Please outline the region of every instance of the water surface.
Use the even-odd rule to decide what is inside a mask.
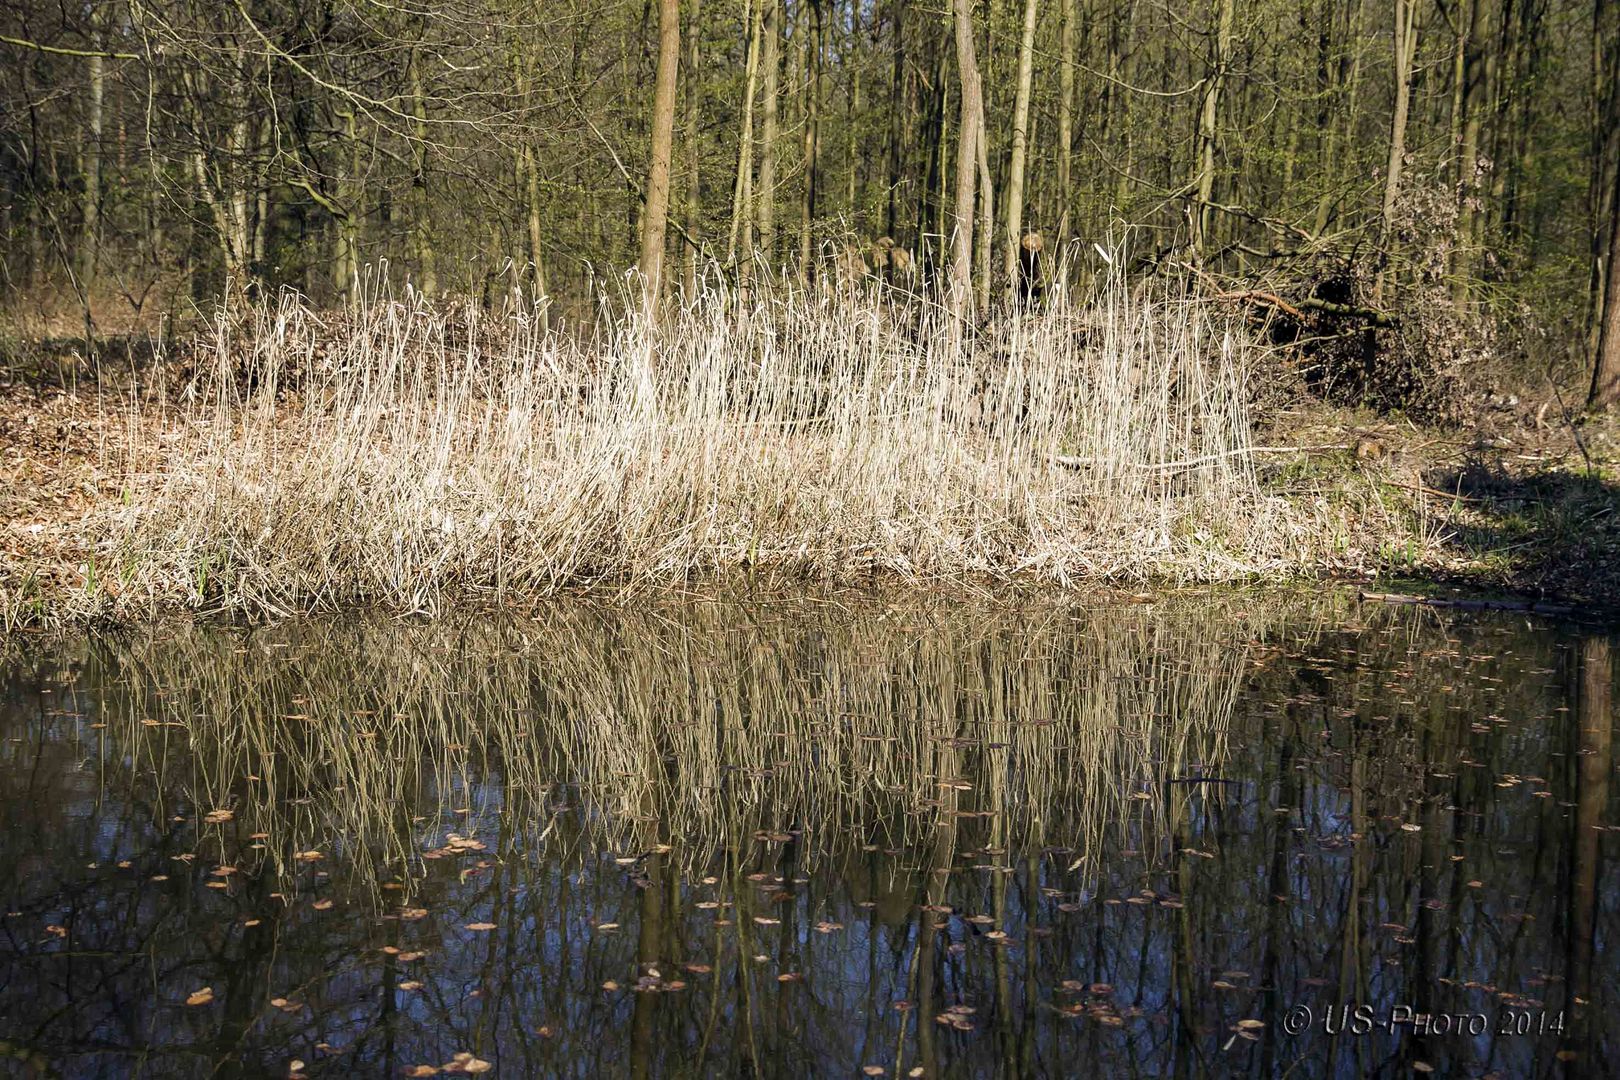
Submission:
[[[1411,1076],[1602,1075],[1620,1056],[1620,904],[1611,659],[1606,638],[1518,616],[1205,597],[1110,607],[690,601],[677,606],[554,605],[533,618],[297,622],[253,630],[188,628],[6,647],[0,681],[0,1072],[26,1076],[799,1075]]]

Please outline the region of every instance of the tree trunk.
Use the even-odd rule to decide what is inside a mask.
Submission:
[[[904,23],[906,6],[905,0],[892,0],[892,54],[893,58],[889,105],[889,139],[887,201],[885,221],[885,234],[898,241],[898,220],[902,171],[904,95],[906,40]]]
[[[1394,0],[1393,50],[1394,108],[1382,210],[1383,252],[1374,287],[1375,306],[1381,306],[1388,261],[1391,257],[1394,233],[1394,215],[1404,161],[1411,83],[1411,71],[1417,43],[1416,4],[1409,0]]]
[[[858,2],[851,4],[848,47],[844,60],[851,68],[850,96],[846,112],[847,184],[847,206],[851,221],[859,225],[861,218],[858,205],[859,197],[860,162],[857,119],[861,111],[862,67],[860,60],[861,28],[860,7]]]
[[[1487,89],[1485,51],[1483,43],[1488,15],[1486,0],[1470,0],[1467,36],[1464,48],[1460,111],[1461,129],[1458,168],[1458,212],[1452,272],[1453,304],[1460,310],[1466,308],[1470,294],[1469,280],[1473,270],[1472,242],[1476,209],[1480,189],[1479,144]]]
[[[821,0],[810,0],[811,28],[806,64],[808,81],[803,144],[805,181],[802,191],[801,213],[802,229],[800,240],[800,273],[807,281],[811,278],[815,242],[814,229],[820,170],[820,120],[824,35],[824,24]]]
[[[973,228],[977,173],[983,121],[983,99],[975,48],[971,0],[952,0],[953,21],[961,92],[959,112],[955,199],[948,304],[959,326],[970,313],[972,298]]]
[[[1009,304],[1016,298],[1018,286],[1018,262],[1023,225],[1022,221],[1029,138],[1029,115],[1032,84],[1034,38],[1037,19],[1037,0],[1025,0],[1022,31],[1019,48],[1011,155],[1007,186],[1007,233],[1003,269]]]
[[[753,203],[754,105],[757,94],[760,57],[762,12],[759,0],[747,3],[749,32],[745,65],[745,95],[739,133],[739,147],[733,195],[732,216],[727,245],[727,261],[738,265],[740,281],[746,284],[751,268],[754,244],[752,207]],[[740,262],[738,255],[739,236],[741,244]]]
[[[659,46],[657,62],[649,160],[641,220],[640,269],[643,291],[643,312],[654,318],[663,296],[666,227],[669,201],[676,90],[679,62],[679,0],[659,0]]]
[[[527,251],[534,301],[539,304],[539,319],[542,332],[549,330],[549,312],[550,304],[543,259],[539,172],[533,147],[526,141],[522,151],[522,163],[526,180],[526,197]]]
[[[976,310],[983,312],[988,311],[992,289],[992,277],[991,273],[993,242],[996,224],[994,201],[995,187],[989,165],[989,141],[985,108],[981,98],[977,144],[978,190],[979,208],[978,243],[975,253],[975,296]]]
[[[758,202],[759,245],[768,269],[773,269],[775,230],[774,214],[776,191],[776,155],[779,130],[780,56],[782,0],[762,0],[765,6],[762,33],[762,61],[764,78],[761,153],[757,196]]]
[[[699,252],[696,243],[700,202],[699,121],[700,117],[699,100],[701,85],[699,80],[701,0],[690,0],[691,7],[688,30],[687,68],[684,74],[685,92],[686,162],[687,182],[684,211],[683,266],[683,289],[688,303],[696,295]]]
[[[1060,81],[1058,171],[1058,219],[1056,239],[1061,242],[1067,238],[1071,223],[1070,216],[1073,203],[1072,182],[1073,142],[1073,126],[1076,74],[1074,61],[1076,26],[1077,21],[1076,0],[1063,0],[1060,43]]]
[[[1219,112],[1226,70],[1230,63],[1235,6],[1233,0],[1218,0],[1219,5],[1215,30],[1216,46],[1212,67],[1208,74],[1199,119],[1199,161],[1195,180],[1196,198],[1191,221],[1191,249],[1195,260],[1204,256],[1208,244],[1212,213],[1210,207],[1214,192]]]
[[[1588,403],[1591,409],[1604,409],[1620,403],[1620,287],[1616,287],[1615,272],[1620,252],[1620,170],[1616,170],[1615,190],[1611,199],[1609,241],[1606,263],[1606,274],[1609,284],[1606,293],[1594,366],[1594,372]]]
[[[345,169],[339,173],[336,185],[337,204],[344,215],[333,222],[336,231],[333,264],[333,282],[339,297],[349,301],[357,294],[356,283],[359,270],[359,234],[361,222],[359,188],[359,176],[361,165],[361,148],[357,137],[355,108],[351,107],[344,115],[344,137],[348,158]]]
[[[1611,202],[1618,187],[1616,173],[1620,173],[1620,27],[1611,29],[1607,13],[1618,8],[1613,0],[1596,0],[1592,29],[1590,110],[1592,174],[1589,183],[1589,303],[1586,326],[1589,348],[1595,350],[1599,342],[1612,263],[1608,258],[1609,226],[1611,218]]]
[[[412,219],[409,224],[409,237],[413,252],[419,290],[430,297],[437,291],[436,260],[430,228],[430,205],[427,187],[428,136],[426,122],[426,105],[417,50],[413,49],[408,60],[415,146],[416,167],[412,185]]]
[[[79,276],[86,318],[89,319],[98,261],[102,193],[101,176],[101,152],[104,129],[104,60],[99,54],[89,58],[86,138],[84,148],[83,184],[79,260]],[[99,49],[100,36],[92,20],[93,41]]]

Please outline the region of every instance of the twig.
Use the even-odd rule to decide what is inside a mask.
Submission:
[[[82,58],[99,58],[119,60],[138,60],[142,58],[138,54],[75,49],[48,45],[22,39],[0,35],[0,43],[7,44],[44,53]]]
[[[1232,457],[1254,454],[1299,453],[1335,450],[1348,450],[1352,448],[1345,444],[1322,444],[1307,446],[1265,446],[1241,448],[1181,461],[1154,463],[1128,463],[1137,468],[1147,470],[1171,470],[1191,468]],[[1071,468],[1088,468],[1100,463],[1098,459],[1064,455],[1053,455],[1051,459],[1055,464]]]

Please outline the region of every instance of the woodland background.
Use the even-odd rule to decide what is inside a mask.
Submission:
[[[913,255],[919,286],[945,280],[966,179],[974,296],[988,304],[1015,271],[1016,239],[1033,230],[1045,237],[1047,274],[1064,250],[1080,271],[1123,238],[1137,267],[1380,311],[1415,304],[1512,331],[1497,340],[1527,363],[1589,373],[1602,333],[1606,269],[1620,214],[1620,5],[1608,0],[1204,0],[1188,5],[1142,0],[608,0],[357,2],[349,0],[9,0],[0,18],[0,287],[6,307],[58,312],[102,328],[175,311],[228,290],[294,286],[324,305],[351,300],[369,265],[424,292],[495,300],[516,286],[552,297],[552,310],[583,318],[644,254],[646,194],[661,150],[669,165],[664,297],[727,281],[808,279],[876,264],[880,238]],[[960,152],[981,92],[984,139],[964,175]],[[660,43],[675,41],[672,94],[657,95]],[[668,144],[658,147],[660,112],[671,114]]]

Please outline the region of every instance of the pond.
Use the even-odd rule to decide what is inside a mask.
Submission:
[[[1604,636],[1527,617],[1360,605],[1349,599],[1197,594],[1136,603],[684,599],[680,604],[561,602],[521,615],[290,622],[254,629],[183,626],[0,647],[0,1072],[25,1076],[744,1076],[1239,1075],[1243,1076],[1600,1075],[1620,1053],[1620,845],[1610,645]]]

